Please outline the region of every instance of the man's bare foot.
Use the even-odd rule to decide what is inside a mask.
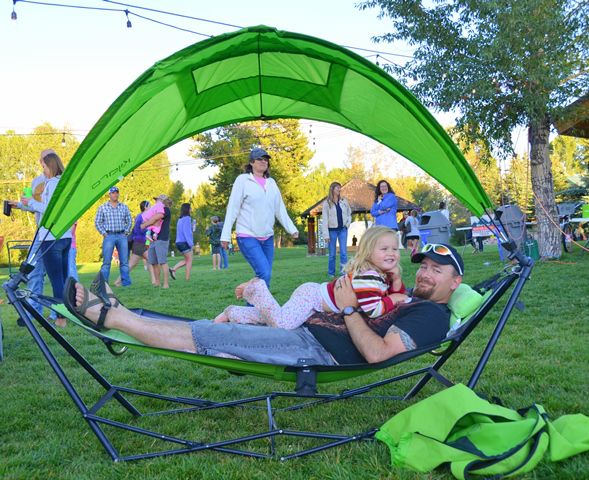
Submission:
[[[223,312],[218,315],[213,321],[215,323],[225,323],[229,322],[229,318],[225,312],[224,310]]]
[[[248,280],[248,281],[241,284],[236,287],[235,292],[236,298],[239,299],[243,298],[243,293],[245,289],[249,284],[251,282],[256,280],[258,278],[254,277],[253,279]]]
[[[118,280],[115,280],[114,285],[118,287],[121,287],[122,285],[122,281],[120,279],[116,279]]]

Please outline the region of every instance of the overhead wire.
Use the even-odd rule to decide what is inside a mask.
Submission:
[[[174,12],[111,0],[101,0],[107,4],[118,5],[125,8],[104,7],[50,2],[45,2],[37,0],[12,0],[15,6],[19,3],[64,8],[101,11],[122,13],[146,20],[159,25],[185,32],[207,37],[213,37],[213,35],[199,32],[165,22],[133,12],[129,8],[148,11],[159,14],[217,25],[240,29],[245,27],[230,23],[182,14]],[[389,52],[373,49],[344,45],[340,45],[344,48],[380,55],[392,56],[409,59],[414,59],[411,55]],[[396,62],[386,59],[387,62],[395,64]]]

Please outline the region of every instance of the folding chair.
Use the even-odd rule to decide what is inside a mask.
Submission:
[[[474,288],[481,293],[479,305],[458,320],[445,339],[438,344],[406,352],[379,363],[329,366],[308,365],[292,366],[271,365],[228,358],[213,357],[146,346],[132,337],[114,330],[98,332],[86,327],[87,331],[102,340],[112,353],[119,354],[127,347],[195,362],[201,365],[223,369],[231,373],[252,375],[295,383],[294,392],[273,391],[262,395],[225,401],[164,395],[112,384],[93,367],[51,324],[31,307],[30,301],[33,296],[29,291],[17,289],[18,276],[13,277],[4,287],[11,302],[24,320],[34,339],[87,423],[114,461],[127,461],[176,454],[208,450],[259,458],[277,458],[284,460],[310,454],[340,445],[373,437],[377,428],[358,429],[358,433],[351,434],[288,429],[278,425],[277,414],[302,410],[310,407],[356,397],[372,398],[366,394],[377,388],[416,377],[416,383],[405,393],[377,397],[384,400],[406,400],[415,396],[432,379],[447,387],[454,383],[439,371],[503,295],[513,286],[509,298],[481,355],[467,383],[470,388],[474,388],[508,319],[533,266],[533,261],[517,252],[513,252],[520,264],[511,266]],[[109,416],[113,403],[123,407],[135,420],[156,415],[183,414],[198,412],[202,414],[217,410],[249,408],[266,414],[264,429],[251,434],[214,440],[185,438],[138,426]],[[51,350],[40,334],[33,320],[46,330],[50,335],[106,392],[94,405],[87,405],[69,379]],[[354,388],[333,393],[318,393],[318,385],[344,380],[400,365],[409,360],[422,356],[432,358],[427,366]],[[116,448],[111,437],[105,431],[106,426],[151,439],[156,438],[173,446],[157,450],[123,455]],[[277,438],[282,436],[309,439],[322,443],[294,451],[289,447],[286,454],[276,446]],[[173,403],[173,409],[142,412],[129,400],[133,396]],[[55,305],[45,296],[34,298],[79,323],[63,305]],[[140,314],[154,318],[192,321],[185,318],[164,316],[156,312],[136,310]],[[247,445],[263,439],[268,440],[268,445],[261,449]],[[281,398],[295,403],[283,408],[274,405]],[[26,275],[27,265],[22,266],[20,275]]]

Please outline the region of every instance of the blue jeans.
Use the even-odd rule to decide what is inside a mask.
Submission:
[[[221,246],[220,253],[220,260],[221,260],[220,264],[220,268],[223,269],[227,269],[228,267],[228,255],[227,250],[222,247]]]
[[[27,285],[32,292],[39,295],[43,295],[44,285],[45,267],[42,258],[40,258],[40,251],[41,243],[37,238],[32,245],[30,251],[31,252],[35,253],[36,264],[32,272],[28,276],[28,280]],[[43,306],[37,302],[31,301],[30,304],[41,316],[43,313]]]
[[[203,355],[216,355],[220,353],[229,353],[245,360],[280,365],[299,365],[303,363],[314,365],[335,365],[336,363],[331,355],[306,328],[302,327],[289,330],[256,325],[247,325],[231,323],[215,323],[205,320],[191,322],[192,336],[197,353]]]
[[[120,274],[123,286],[129,286],[131,282],[128,263],[128,245],[127,236],[124,234],[107,234],[104,238],[102,247],[103,263],[100,271],[107,282],[109,279],[112,257],[115,246],[119,254]]]
[[[336,253],[336,240],[339,244],[340,250],[340,273],[347,262],[347,240],[348,228],[341,228],[329,229],[329,241],[328,250],[329,254],[328,261],[328,274],[333,276],[335,275]]]
[[[63,292],[68,272],[68,265],[69,251],[71,244],[71,238],[55,240],[41,242],[41,249],[44,266],[51,283],[54,297],[59,300],[63,300]]]
[[[76,260],[77,248],[73,247],[70,247],[69,253],[68,264],[68,277],[72,277],[77,281],[79,281],[79,277],[78,277]]]
[[[252,237],[237,237],[237,242],[240,250],[243,256],[253,269],[256,277],[263,279],[269,288],[271,279],[274,250],[273,236],[263,241],[257,239]]]

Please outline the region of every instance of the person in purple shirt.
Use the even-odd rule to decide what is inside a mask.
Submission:
[[[177,222],[176,239],[175,241],[176,247],[184,257],[184,259],[180,261],[173,267],[169,269],[170,276],[175,280],[176,278],[175,274],[178,269],[185,266],[185,278],[187,282],[190,278],[190,275],[192,266],[193,252],[193,247],[194,243],[193,239],[192,220],[190,216],[191,211],[191,207],[189,203],[183,203],[181,206],[180,217]]]
[[[380,180],[377,184],[375,191],[375,200],[371,210],[371,215],[374,217],[376,225],[380,225],[387,226],[396,231],[398,230],[397,215],[397,198],[390,184],[385,180]]]

